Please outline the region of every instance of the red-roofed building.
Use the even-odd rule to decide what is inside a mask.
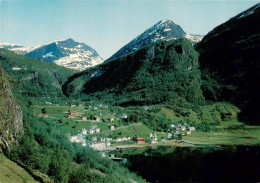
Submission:
[[[69,114],[68,116],[67,114],[67,118],[71,118],[69,119],[74,118],[74,115]]]
[[[145,139],[143,138],[137,138],[137,142],[140,143],[144,143],[145,141]]]

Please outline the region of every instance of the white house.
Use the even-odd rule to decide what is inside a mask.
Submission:
[[[22,68],[18,67],[13,67],[12,70],[16,70],[17,71],[22,70]]]
[[[95,131],[95,133],[100,133],[100,128],[96,128]]]
[[[110,130],[114,130],[115,128],[115,126],[114,125],[110,125]]]
[[[121,137],[117,137],[115,141],[118,142],[122,142],[122,138]]]
[[[195,131],[195,127],[189,127],[190,132],[191,131]]]
[[[127,119],[127,116],[124,112],[120,117],[120,118],[125,119]]]
[[[87,117],[86,116],[82,116],[82,120],[87,120]]]
[[[172,133],[168,133],[168,139],[172,139],[172,135],[173,137]]]
[[[70,139],[71,142],[78,142],[76,143],[81,142],[81,139],[78,138],[78,135],[73,135],[75,136],[71,136]]]
[[[94,134],[96,132],[92,129],[90,129],[89,132],[89,134]]]
[[[92,141],[97,141],[97,137],[92,137]]]
[[[154,139],[151,140],[152,145],[154,143],[158,143],[158,141]]]
[[[83,128],[81,132],[84,136],[85,135],[88,133],[88,130],[84,129]]]
[[[82,142],[82,146],[86,147],[86,142]]]

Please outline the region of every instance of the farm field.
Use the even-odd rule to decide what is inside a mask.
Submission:
[[[244,130],[237,130],[231,131],[233,130],[227,131],[228,130],[216,132],[212,131],[213,132],[203,132],[197,131],[192,134],[192,135],[183,137],[184,140],[190,141],[194,143],[203,144],[212,144],[217,145],[215,144],[224,145],[260,145],[260,135],[259,130],[260,132],[260,127],[258,126],[250,126],[246,125]]]

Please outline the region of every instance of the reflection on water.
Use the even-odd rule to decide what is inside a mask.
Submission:
[[[234,147],[226,147],[222,149],[197,148],[183,147],[159,147],[155,149],[147,148],[142,150],[134,149],[128,149],[124,151],[117,152],[117,156],[123,157],[127,159],[127,163],[124,164],[131,170],[136,172],[150,182],[222,182],[239,182],[243,183],[250,182],[260,182],[260,147],[246,146],[238,146]]]

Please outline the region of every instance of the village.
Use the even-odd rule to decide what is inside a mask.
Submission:
[[[129,118],[131,118],[131,112],[124,109],[112,107],[104,104],[96,104],[94,103],[87,105],[80,103],[72,103],[68,106],[62,106],[46,101],[44,107],[39,106],[38,110],[42,111],[36,115],[40,117],[50,118],[57,121],[59,128],[63,128],[70,142],[74,143],[78,143],[85,147],[87,146],[99,151],[105,151],[114,150],[121,147],[125,148],[129,147],[150,146],[182,144],[182,136],[192,135],[190,134],[195,131],[195,127],[186,123],[174,122],[169,123],[162,131],[155,131],[149,128],[141,122],[129,122]],[[138,110],[146,112],[151,108],[145,106]]]
[[[87,146],[99,151],[109,150],[113,150],[117,147],[121,145],[126,147],[126,141],[130,148],[134,144],[158,144],[160,139],[164,144],[169,140],[179,140],[181,136],[190,135],[194,131],[196,127],[190,126],[186,123],[182,125],[183,124],[176,124],[172,123],[167,130],[168,132],[165,138],[158,139],[156,132],[147,133],[145,136],[138,136],[140,137],[132,136],[116,136],[115,138],[111,138],[106,136],[102,136],[102,132],[100,128],[96,125],[92,125],[87,129],[83,128],[77,132],[77,134],[72,135],[68,135],[69,140],[73,143],[80,143],[84,146]],[[116,120],[124,120],[128,118],[127,113],[123,113],[116,117],[111,117],[106,121],[111,122],[107,126],[107,130],[104,130],[105,132],[108,131],[112,132],[118,130],[113,123]],[[80,116],[78,112],[72,110],[68,113],[67,118],[72,119],[77,117],[81,117],[81,121],[87,121],[88,117],[86,116]],[[92,121],[99,122],[102,120],[99,116],[94,116]],[[77,107],[74,103],[69,107]],[[98,110],[98,107],[94,107],[94,110]],[[89,110],[90,106],[84,108]],[[127,126],[122,126],[118,129],[126,127]],[[102,103],[98,106],[103,107]],[[147,107],[144,107],[144,110],[147,110]],[[108,106],[103,106],[106,108]],[[101,112],[99,114],[103,115]]]

